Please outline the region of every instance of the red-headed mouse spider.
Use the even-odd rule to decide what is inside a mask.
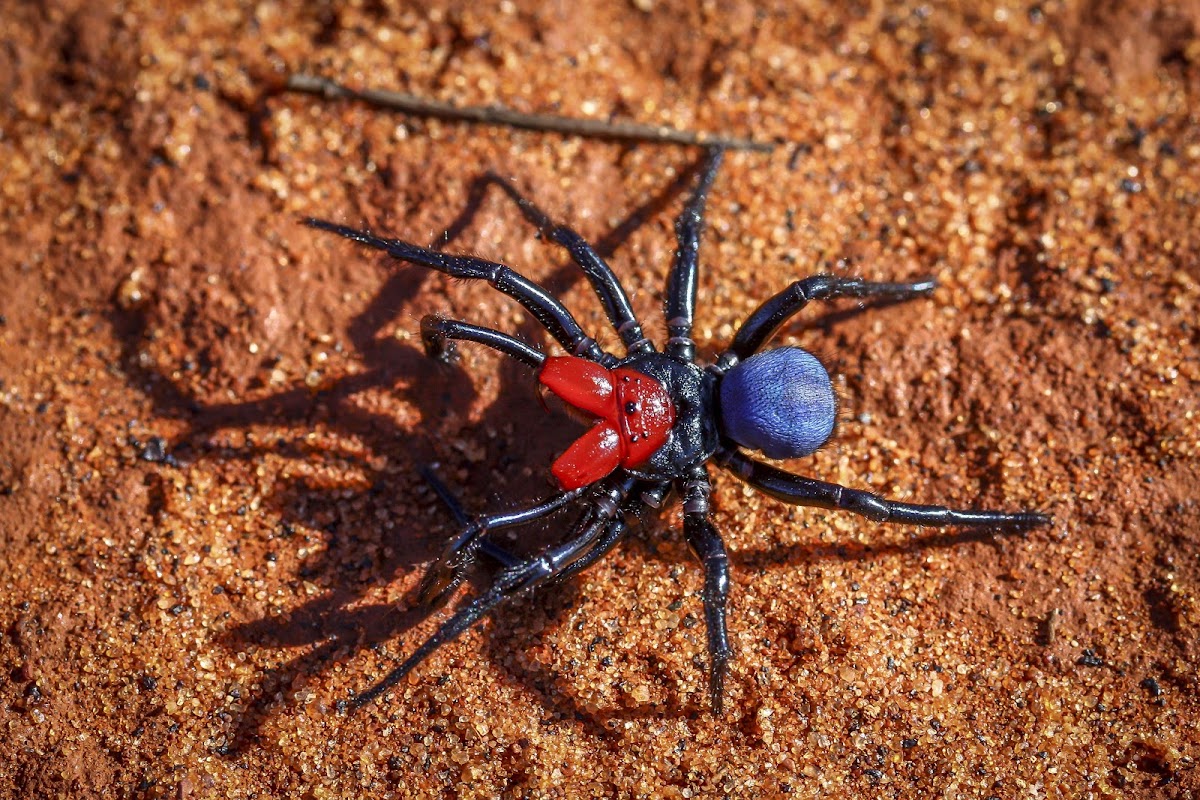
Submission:
[[[720,714],[730,650],[725,626],[730,567],[723,542],[710,519],[708,463],[723,467],[756,489],[786,503],[849,511],[879,522],[1021,530],[1050,522],[1042,513],[953,509],[892,501],[864,491],[794,475],[750,457],[746,449],[779,459],[811,455],[831,437],[836,419],[836,399],[828,373],[815,357],[796,346],[762,350],[775,332],[809,302],[844,297],[901,300],[930,295],[936,282],[880,283],[823,274],[799,280],[766,301],[741,325],[728,349],[707,367],[696,364],[692,330],[697,291],[698,252],[706,200],[724,152],[711,148],[699,172],[698,182],[675,223],[678,245],[668,279],[665,306],[667,341],[661,352],[646,338],[617,277],[590,245],[571,228],[556,224],[505,181],[500,184],[542,234],[564,248],[586,275],[625,348],[623,358],[604,351],[555,297],[511,268],[475,257],[453,255],[314,218],[306,223],[383,251],[401,261],[427,267],[456,278],[485,280],[524,306],[562,347],[566,356],[551,356],[500,331],[433,316],[423,319],[421,331],[427,353],[446,357],[457,340],[489,346],[533,368],[541,385],[595,422],[550,468],[561,490],[544,501],[522,510],[470,518],[447,496],[464,526],[424,577],[421,599],[434,604],[449,596],[479,552],[488,552],[504,564],[491,587],[459,608],[428,640],[374,687],[354,698],[356,708],[380,696],[442,645],[455,638],[496,607],[553,579],[560,580],[589,566],[616,546],[627,529],[626,519],[644,505],[659,507],[672,492],[683,502],[683,535],[705,569],[703,595],[710,662],[709,702]],[[517,559],[487,541],[487,532],[530,523],[574,503],[582,509],[565,539],[528,559]]]

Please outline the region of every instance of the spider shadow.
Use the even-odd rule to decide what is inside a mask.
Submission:
[[[234,729],[221,752],[236,754],[260,739],[259,731],[279,702],[280,690],[364,648],[377,648],[396,639],[430,614],[422,607],[400,612],[392,604],[363,604],[361,600],[372,587],[392,582],[433,557],[454,525],[448,513],[433,531],[408,523],[382,533],[371,511],[373,499],[413,491],[393,470],[373,468],[369,458],[306,443],[302,434],[319,426],[338,436],[358,438],[372,453],[400,454],[408,470],[435,460],[440,448],[427,435],[400,430],[392,419],[353,402],[356,395],[376,388],[395,392],[397,380],[409,380],[403,398],[418,408],[423,420],[436,420],[449,409],[469,405],[476,393],[467,373],[426,357],[422,350],[381,333],[399,309],[419,293],[430,273],[417,268],[393,271],[367,305],[347,325],[347,335],[366,368],[327,383],[318,392],[299,386],[243,402],[204,402],[141,355],[155,328],[178,324],[167,306],[155,310],[154,303],[125,310],[114,305],[107,317],[121,348],[119,359],[127,383],[148,398],[155,417],[181,421],[186,428],[169,441],[167,465],[185,466],[202,461],[256,463],[269,454],[298,462],[336,460],[357,470],[369,489],[351,488],[357,499],[366,494],[368,510],[353,518],[337,513],[348,487],[294,477],[277,483],[262,501],[278,518],[282,531],[313,527],[314,508],[335,518],[315,530],[326,544],[301,564],[299,577],[318,588],[314,598],[285,613],[233,625],[221,639],[230,650],[289,649],[302,651],[265,673],[255,694],[235,698]],[[528,368],[502,360],[497,400],[484,409],[473,427],[491,431],[528,414],[528,401],[515,387],[532,387]],[[598,241],[597,250],[607,258],[652,216],[666,208],[699,166],[696,162]],[[523,431],[514,448],[530,458],[525,463],[545,464],[570,442],[570,426],[535,426],[551,432],[545,435]],[[467,204],[434,246],[445,246],[464,232],[482,206],[491,177],[484,175],[474,181]],[[577,266],[566,261],[540,282],[552,292],[561,292],[584,277]],[[487,479],[467,480],[469,508],[495,510],[494,497],[480,499],[470,485],[489,486]],[[297,441],[276,436],[264,442],[253,434],[256,426],[294,427]],[[542,330],[530,320],[517,333],[532,341],[543,342]],[[245,443],[235,446],[220,443],[223,434],[242,430]],[[238,588],[223,587],[234,603],[241,597]],[[165,495],[165,479],[159,474],[156,495]],[[479,470],[458,463],[474,478]],[[361,556],[367,552],[383,553],[380,557]]]
[[[426,419],[438,412],[438,395],[469,398],[473,390],[465,376],[431,362],[417,348],[387,345],[378,348],[363,340],[369,327],[359,315],[356,344],[366,351],[367,370],[336,380],[317,392],[304,388],[288,388],[258,400],[205,404],[163,375],[145,366],[138,353],[153,327],[145,310],[112,311],[108,318],[121,344],[120,362],[129,383],[149,397],[155,416],[183,421],[187,427],[167,444],[168,464],[185,468],[199,462],[254,464],[271,455],[302,464],[336,462],[356,472],[368,488],[332,484],[304,476],[277,481],[261,500],[266,511],[280,522],[269,536],[288,539],[301,529],[325,545],[301,562],[297,577],[317,587],[314,598],[284,614],[233,625],[220,637],[224,647],[241,652],[270,648],[303,650],[280,665],[264,672],[257,691],[230,699],[243,709],[232,713],[237,728],[221,752],[237,752],[253,741],[274,704],[279,689],[323,668],[348,651],[379,644],[420,622],[424,614],[359,602],[373,584],[391,582],[433,556],[439,532],[398,525],[385,546],[378,546],[380,533],[369,512],[360,519],[348,518],[337,508],[347,490],[366,498],[368,511],[385,507],[376,499],[393,495],[405,488],[393,472],[372,467],[368,458],[307,443],[302,433],[322,425],[340,436],[366,441],[368,452],[406,453],[415,464],[433,457],[434,449],[422,436],[401,432],[389,418],[367,411],[352,401],[358,393],[375,388],[391,388],[401,375],[416,376],[413,385],[440,388],[441,392],[410,392],[410,397]],[[264,442],[254,435],[255,427],[284,425],[296,431],[294,438],[277,437]],[[390,281],[386,300],[376,299],[376,304],[404,301],[399,282]],[[245,445],[221,444],[222,435],[235,431],[244,432]],[[240,587],[225,585],[222,593],[236,606],[244,595]],[[159,475],[156,496],[164,496],[166,479]],[[361,554],[372,551],[384,554],[375,561]],[[330,520],[321,525],[313,521],[319,517]],[[370,579],[349,577],[369,573]]]

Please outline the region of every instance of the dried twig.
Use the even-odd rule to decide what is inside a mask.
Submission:
[[[383,108],[419,116],[493,125],[611,140],[637,141],[705,146],[719,146],[732,150],[770,152],[776,146],[772,143],[679,130],[669,127],[566,117],[549,114],[525,113],[498,106],[459,106],[404,93],[374,89],[352,89],[326,78],[302,74],[289,76],[286,85],[287,90],[320,95],[328,99],[355,99]]]

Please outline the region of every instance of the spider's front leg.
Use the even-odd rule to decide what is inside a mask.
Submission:
[[[426,315],[421,322],[421,336],[426,355],[446,363],[456,361],[457,353],[453,340],[469,341],[490,347],[535,369],[540,369],[547,357],[541,351],[511,336],[492,329],[452,320],[436,315]]]
[[[705,614],[708,650],[710,659],[709,696],[712,712],[717,715],[722,714],[724,684],[731,652],[728,640],[726,614],[729,589],[729,561],[724,544],[718,532],[709,519],[709,497],[711,490],[706,470],[699,466],[692,477],[684,483],[682,492],[684,517],[684,532],[686,540],[703,565],[705,578],[702,596]]]
[[[555,578],[555,582],[563,582],[609,553],[621,539],[627,526],[623,518],[636,514],[646,503],[645,498],[647,494],[665,495],[670,487],[669,483],[651,484],[640,490],[636,486],[630,498],[622,509],[622,515],[616,519],[610,529],[600,536],[586,555],[568,566]]]
[[[504,568],[489,589],[461,607],[428,639],[377,684],[354,699],[352,708],[360,708],[386,692],[441,646],[455,639],[498,606],[532,590],[577,564],[578,570],[593,563],[600,554],[594,545],[616,526],[624,527],[624,521],[618,515],[635,482],[633,478],[626,475],[608,479],[592,486],[590,502],[566,540],[528,559]]]
[[[586,334],[565,306],[539,285],[506,265],[470,256],[454,256],[398,239],[379,237],[367,231],[315,218],[306,218],[305,225],[327,231],[387,253],[396,259],[429,268],[454,278],[485,281],[499,291],[511,297],[528,310],[568,353],[602,364],[615,363],[616,359],[602,350],[596,342]]]
[[[634,314],[626,292],[610,267],[592,245],[570,226],[554,223],[546,212],[519,191],[510,181],[495,173],[487,173],[481,180],[483,186],[494,183],[517,205],[525,219],[538,230],[539,234],[561,246],[584,273],[601,303],[612,325],[622,340],[629,354],[653,351],[653,345],[644,337],[642,327]]]
[[[420,472],[446,505],[462,527],[458,534],[447,543],[439,557],[430,564],[418,588],[418,599],[421,604],[431,607],[437,607],[443,604],[463,581],[478,552],[482,550],[506,567],[514,566],[519,561],[496,546],[489,547],[485,535],[492,531],[529,524],[559,511],[582,494],[584,488],[557,494],[539,503],[514,511],[471,517],[464,509],[458,499],[430,468],[424,467]]]

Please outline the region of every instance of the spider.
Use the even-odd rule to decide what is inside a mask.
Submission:
[[[937,282],[887,283],[821,274],[798,280],[760,305],[738,329],[730,346],[706,367],[697,364],[692,331],[697,292],[698,253],[707,196],[723,159],[723,149],[710,148],[699,166],[698,179],[675,223],[677,245],[666,288],[665,315],[668,339],[662,352],[646,337],[619,280],[597,252],[572,228],[557,224],[506,180],[491,176],[540,234],[563,247],[586,276],[626,350],[620,359],[602,349],[555,296],[508,266],[467,255],[453,255],[312,217],[304,223],[456,278],[484,280],[525,307],[567,353],[553,356],[500,331],[430,314],[421,321],[421,337],[428,355],[449,360],[457,340],[488,346],[536,370],[540,386],[595,422],[550,467],[560,490],[541,502],[513,511],[469,517],[442,485],[434,484],[463,527],[427,570],[417,594],[423,603],[436,606],[448,598],[481,552],[502,564],[491,586],[458,608],[439,629],[381,681],[352,700],[354,709],[371,702],[397,683],[439,647],[455,639],[493,609],[552,580],[562,580],[592,565],[623,539],[629,520],[645,507],[660,508],[673,491],[682,501],[684,537],[705,570],[702,597],[707,632],[709,701],[713,714],[721,714],[730,653],[726,621],[730,568],[725,545],[710,518],[709,462],[725,468],[750,486],[786,503],[850,511],[875,522],[1022,530],[1050,522],[1043,513],[963,510],[893,501],[868,492],[795,475],[751,457],[745,451],[757,451],[774,460],[810,456],[832,436],[838,402],[828,372],[812,354],[795,346],[762,349],[776,332],[809,302],[845,297],[899,301],[930,295]],[[575,503],[583,508],[564,539],[529,558],[519,559],[486,539],[488,532],[533,523]]]

